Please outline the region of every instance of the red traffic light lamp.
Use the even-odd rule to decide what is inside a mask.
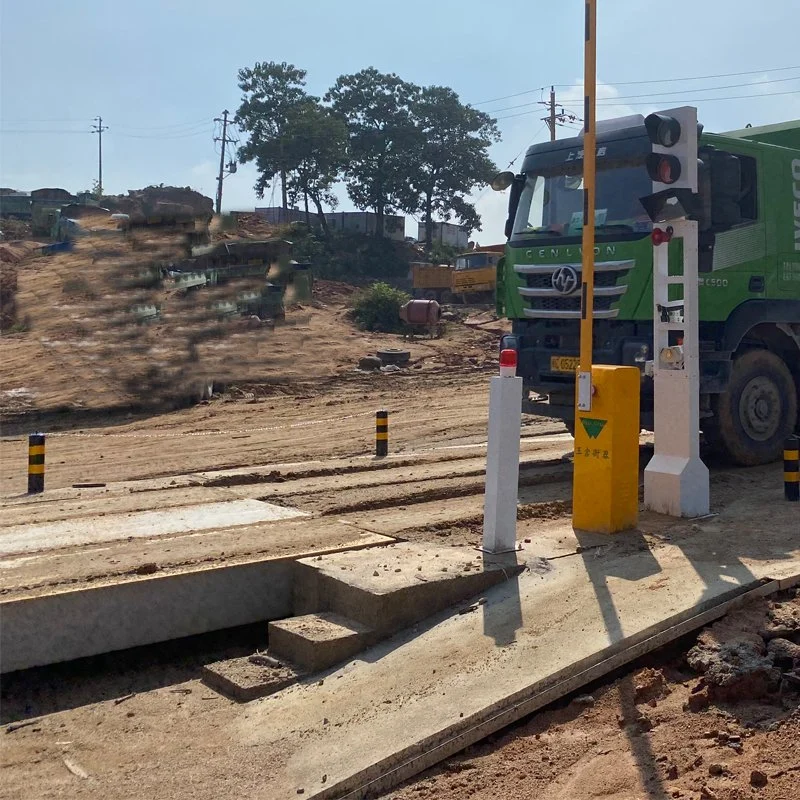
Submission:
[[[682,171],[680,160],[675,156],[656,153],[652,153],[647,156],[646,163],[646,167],[651,181],[658,182],[668,185],[672,184],[679,180]]]
[[[651,239],[654,246],[659,246],[662,244],[667,243],[672,239],[674,231],[672,226],[667,226],[665,230],[658,228],[654,228],[651,233]]]
[[[645,125],[650,141],[655,144],[668,148],[675,146],[679,141],[681,134],[681,126],[679,121],[673,117],[664,114],[654,113],[649,115],[645,119]]]

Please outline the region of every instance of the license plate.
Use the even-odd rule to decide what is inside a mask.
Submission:
[[[562,357],[552,356],[550,360],[551,371],[575,373],[579,366],[579,357]]]

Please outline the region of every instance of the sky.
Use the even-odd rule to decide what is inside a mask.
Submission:
[[[90,188],[97,176],[98,136],[91,133],[94,117],[103,116],[103,189],[112,195],[151,184],[186,185],[214,197],[219,159],[213,119],[239,106],[238,69],[262,61],[287,61],[307,70],[307,90],[321,96],[338,76],[372,66],[418,84],[451,86],[464,101],[496,116],[503,138],[490,152],[498,166],[519,165],[527,145],[548,139],[540,104],[555,83],[558,103],[581,114],[584,0],[409,0],[393,3],[358,0],[306,0],[302,4],[262,0],[141,0],[122,4],[108,0],[0,0],[0,185],[25,190],[54,185],[76,191]],[[694,104],[707,131],[721,131],[800,118],[800,0],[770,0],[756,4],[742,0],[598,0],[598,118],[605,118]],[[224,181],[223,210],[251,210],[257,205],[279,205],[280,191],[259,201],[254,193],[255,169],[246,164]],[[475,194],[484,229],[473,237],[485,244],[501,241],[507,197],[482,189]],[[354,208],[339,186],[340,211]],[[416,235],[416,223],[408,217],[406,234]],[[577,129],[561,128],[559,138],[577,134]]]

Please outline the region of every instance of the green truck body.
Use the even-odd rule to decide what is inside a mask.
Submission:
[[[701,134],[698,157],[706,168],[699,192],[700,262],[699,287],[701,362],[701,419],[707,439],[738,463],[759,463],[779,457],[785,437],[797,426],[797,399],[800,392],[800,121],[718,134]],[[562,418],[570,428],[574,417],[574,390],[579,344],[582,198],[582,139],[572,138],[530,147],[511,193],[505,257],[498,266],[497,310],[512,320],[512,334],[503,338],[502,346],[518,350],[518,370],[526,389],[524,411]],[[651,148],[643,125],[634,119],[627,127],[598,131],[594,327],[594,363],[636,365],[642,370],[641,395],[642,427],[653,428],[653,387],[644,367],[653,357],[653,228],[638,199],[653,192],[643,161]],[[670,272],[677,275],[682,265],[682,240],[675,238],[668,245]],[[738,183],[731,193],[730,176]]]

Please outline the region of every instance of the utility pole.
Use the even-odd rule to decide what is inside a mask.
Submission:
[[[548,110],[548,116],[541,119],[547,124],[550,131],[550,140],[555,142],[557,125],[564,125],[570,123],[574,123],[581,122],[580,118],[574,114],[566,112],[563,107],[557,113],[556,100],[556,95],[554,89],[551,85],[549,101],[539,101],[539,104],[545,106]]]
[[[215,118],[214,122],[222,122],[222,134],[221,138],[215,137],[214,141],[221,141],[221,146],[219,172],[217,178],[218,184],[216,198],[216,213],[220,215],[222,198],[224,173],[225,163],[226,145],[228,141],[227,135],[228,115],[229,113],[227,109],[223,111],[222,118]]]
[[[102,197],[103,191],[102,162],[102,133],[106,130],[108,130],[108,126],[103,126],[102,121],[102,117],[100,116],[94,118],[96,121],[91,131],[98,134],[98,195]]]

